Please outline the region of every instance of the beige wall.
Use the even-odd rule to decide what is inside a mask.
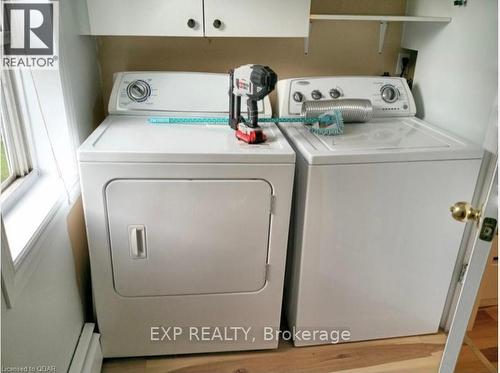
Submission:
[[[75,265],[76,280],[78,287],[80,297],[82,302],[84,319],[86,321],[95,321],[92,309],[92,295],[90,273],[90,264],[89,259],[88,244],[85,226],[85,220],[81,196],[75,202],[71,208],[66,218],[69,241],[70,241]]]
[[[277,72],[279,78],[299,76],[336,75],[344,74],[367,75],[379,75],[386,71],[394,73],[398,51],[400,50],[402,25],[398,23],[389,24],[383,53],[378,55],[379,22],[344,22],[318,21],[313,23],[310,39],[310,55],[304,55],[304,39],[252,38],[180,38],[146,37],[98,37],[99,59],[103,83],[104,104],[107,105],[112,84],[112,77],[115,72],[132,70],[158,70],[226,72],[231,68],[245,63],[259,63],[268,65]],[[405,14],[405,0],[313,0],[311,13],[350,14],[377,14],[398,15]]]

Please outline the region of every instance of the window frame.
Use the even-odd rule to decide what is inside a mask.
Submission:
[[[33,250],[33,243],[53,215],[55,206],[59,205],[61,199],[54,195],[59,192],[59,178],[52,165],[47,168],[48,162],[56,161],[50,144],[48,149],[40,148],[34,139],[35,133],[46,135],[49,143],[49,136],[38,95],[34,96],[28,95],[28,87],[36,85],[33,70],[2,70],[1,75],[1,84],[0,91],[2,95],[0,105],[2,120],[0,126],[4,135],[5,149],[12,175],[0,185],[0,191],[1,213],[4,225],[20,227],[21,221],[27,223],[11,235],[7,233],[12,242],[5,237],[9,251],[8,256],[16,270]],[[41,122],[34,122],[33,110],[40,110]],[[48,202],[34,205],[35,200]],[[29,214],[26,219],[22,218],[23,214]],[[30,215],[36,216],[37,220],[31,219]],[[44,192],[51,194],[44,198]],[[40,127],[35,131],[35,125]],[[43,167],[44,161],[47,165]]]
[[[22,75],[13,71],[5,70],[2,73],[1,90],[2,95],[1,102],[1,123],[2,139],[4,143],[5,153],[7,160],[10,173],[9,177],[0,184],[0,190],[2,194],[0,198],[3,206],[3,211],[7,210],[12,205],[11,200],[15,199],[17,195],[22,194],[24,188],[27,187],[28,181],[34,182],[34,177],[37,173],[35,154],[32,141],[30,139],[30,127],[29,118],[26,114],[26,103],[20,98],[24,96]]]
[[[18,125],[22,125],[24,145],[30,150],[31,172],[24,176],[18,177],[2,190],[0,195],[1,209],[0,220],[1,246],[1,287],[7,308],[12,308],[17,297],[21,294],[42,258],[47,247],[53,244],[54,236],[64,220],[70,201],[76,199],[76,194],[67,195],[56,165],[56,155],[52,146],[47,121],[54,121],[54,114],[66,116],[62,89],[52,93],[51,88],[60,85],[60,75],[45,71],[2,70],[1,75],[1,96],[0,110],[9,105],[3,94],[5,88],[15,104],[13,112]],[[29,94],[31,84],[35,90],[50,91],[49,98],[58,101],[59,110],[50,111],[47,118],[37,91],[36,97]],[[38,135],[46,136],[45,146],[35,139]],[[9,228],[23,227],[12,234]],[[33,116],[33,110],[39,111],[39,118]],[[34,201],[41,201],[41,204],[34,205]]]

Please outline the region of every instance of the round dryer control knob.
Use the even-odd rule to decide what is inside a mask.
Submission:
[[[313,90],[311,93],[311,95],[314,100],[318,100],[322,98],[322,95],[320,91],[318,90]]]
[[[397,88],[395,86],[388,84],[389,85],[384,85],[381,89],[381,96],[384,101],[388,103],[392,103],[396,102],[399,98],[399,92]]]
[[[304,100],[304,96],[301,92],[297,91],[295,92],[294,92],[292,97],[295,102],[303,102]]]
[[[133,101],[138,102],[142,102],[146,100],[151,94],[151,88],[149,84],[143,80],[136,80],[132,82],[127,86],[127,94],[129,98]]]
[[[331,98],[336,99],[340,97],[341,95],[342,97],[342,93],[339,89],[335,88],[332,88],[334,89],[331,89],[329,93]]]

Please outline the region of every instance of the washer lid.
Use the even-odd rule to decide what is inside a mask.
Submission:
[[[373,119],[370,123],[345,124],[344,135],[334,136],[322,136],[310,133],[305,125],[297,123],[290,125],[285,124],[279,125],[310,164],[362,163],[377,162],[401,161],[482,158],[482,151],[480,147],[447,133],[416,118],[388,119]]]
[[[275,124],[269,123],[261,124],[269,140],[263,144],[251,145],[238,141],[233,130],[227,125],[200,124],[194,125],[154,125],[149,123],[146,116],[134,116],[110,115],[91,135],[79,148],[78,157],[80,161],[111,162],[176,162],[211,163],[295,163],[295,153]]]

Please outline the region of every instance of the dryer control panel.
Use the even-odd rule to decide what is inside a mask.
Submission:
[[[121,72],[114,75],[114,82],[108,108],[110,114],[144,115],[207,116],[228,116],[228,96],[229,78],[228,74],[187,72]],[[266,97],[263,101],[258,102],[259,115],[271,116],[270,99]]]
[[[416,109],[413,97],[405,79],[397,77],[334,76],[328,77],[297,78],[278,81],[279,115],[300,115],[303,101],[314,101],[342,99],[350,98],[357,99],[369,99],[372,103],[375,117],[406,117],[415,115]]]

